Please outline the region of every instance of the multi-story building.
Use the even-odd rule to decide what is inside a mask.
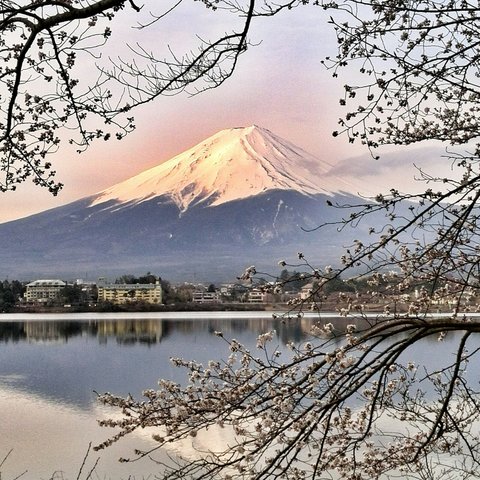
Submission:
[[[248,291],[248,302],[251,303],[266,303],[269,301],[271,301],[272,295],[259,288],[254,288]]]
[[[162,304],[162,288],[158,279],[155,284],[151,283],[147,284],[123,284],[107,283],[105,278],[99,278],[97,285],[98,293],[98,301],[110,302],[116,304],[123,304],[133,302],[143,302],[153,304]]]
[[[26,290],[25,297],[27,302],[44,303],[58,299],[61,295],[62,290],[67,286],[66,282],[56,279],[41,279],[32,282],[26,285]]]
[[[198,291],[194,291],[192,294],[192,301],[195,303],[221,303],[220,295],[218,292]]]

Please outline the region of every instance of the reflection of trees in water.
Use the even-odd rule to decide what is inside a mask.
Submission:
[[[78,321],[61,321],[53,320],[48,321],[4,322],[0,323],[0,342],[38,341],[67,342],[71,337],[84,336],[98,338],[100,343],[105,343],[108,338],[115,338],[117,343],[124,344],[143,343],[148,345],[158,343],[163,335],[163,320],[129,320],[95,321],[84,322]]]
[[[56,320],[42,321],[4,322],[0,323],[0,342],[42,341],[67,342],[69,338],[80,336],[86,336],[98,339],[99,343],[105,344],[112,338],[117,344],[124,345],[142,344],[149,346],[159,343],[165,338],[178,334],[190,335],[201,334],[213,334],[217,331],[222,331],[226,338],[233,338],[247,332],[256,336],[275,329],[279,342],[283,344],[290,342],[298,343],[306,341],[313,325],[321,325],[332,322],[339,331],[344,331],[350,321],[344,318],[326,319],[320,318],[301,318],[283,319],[279,318],[191,319],[168,320],[156,319],[131,319],[76,321],[60,321]]]
[[[8,322],[0,323],[0,341],[7,343],[10,341],[14,342],[25,341],[62,341],[66,342],[69,338],[81,335],[85,330],[79,322],[63,321],[34,321],[30,322]]]
[[[306,339],[310,331],[311,327],[316,321],[315,319],[294,319],[284,320],[271,318],[231,319],[214,319],[186,320],[171,321],[165,322],[169,327],[169,335],[176,331],[187,334],[191,334],[207,332],[213,335],[216,332],[221,331],[226,338],[232,338],[241,333],[249,332],[257,336],[270,331],[275,330],[281,343],[285,344],[291,341],[296,342],[302,341]]]
[[[283,322],[277,319],[277,324],[274,329],[276,330],[279,339],[285,344],[291,342],[298,343],[306,339],[307,334],[310,332],[311,326],[314,322],[311,320],[307,321],[303,321],[300,319],[290,319]]]
[[[0,341],[6,343],[11,342],[17,342],[25,340],[26,336],[24,329],[23,323],[10,322],[6,323],[0,323]]]

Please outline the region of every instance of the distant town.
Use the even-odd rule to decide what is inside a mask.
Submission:
[[[428,287],[420,284],[400,292],[391,287],[399,281],[384,275],[379,278],[343,279],[334,277],[322,282],[322,289],[318,288],[319,283],[312,274],[285,270],[272,280],[257,279],[255,283],[240,281],[216,285],[212,283],[182,283],[174,284],[150,273],[138,277],[130,274],[120,276],[112,281],[100,276],[96,282],[79,279],[70,282],[59,279],[38,279],[26,282],[15,280],[0,281],[0,313],[22,312],[141,311],[237,310],[270,310],[294,308],[299,306],[326,311],[343,313],[358,312],[378,312],[391,313],[395,311],[415,313],[428,302],[437,311],[461,310],[466,311],[478,311],[479,302],[475,292],[463,292],[461,305],[454,283],[443,285],[432,298],[426,295]]]
[[[261,281],[257,287],[240,282],[216,285],[212,283],[186,283],[173,284],[149,273],[143,276],[124,275],[112,281],[102,277],[95,281],[87,281],[80,279],[70,282],[59,279],[38,279],[27,282],[21,282],[17,280],[0,282],[0,312],[29,311],[97,310],[101,311],[158,310],[245,309],[263,309],[276,305],[285,304],[308,296],[313,285],[296,273],[288,288],[271,288],[278,280],[274,282]],[[282,277],[292,276],[286,270]]]

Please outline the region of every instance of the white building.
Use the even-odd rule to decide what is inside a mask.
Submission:
[[[58,279],[40,279],[42,280],[37,280],[26,285],[26,290],[25,297],[27,302],[32,302],[43,303],[54,300],[59,298],[63,289],[67,286],[66,282]]]
[[[263,290],[259,288],[254,288],[248,291],[248,302],[251,303],[266,303],[271,300],[272,296]]]
[[[198,291],[194,291],[192,294],[192,301],[195,303],[202,303],[200,304],[209,303],[220,303],[221,301],[219,292]]]

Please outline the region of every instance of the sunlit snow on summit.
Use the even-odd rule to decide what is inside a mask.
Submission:
[[[329,195],[338,192],[351,192],[355,190],[350,184],[339,177],[326,174],[333,168],[326,162],[317,158],[286,140],[281,138],[264,128],[255,125],[243,128],[235,128],[223,130],[201,142],[192,148],[153,168],[100,192],[91,205],[98,205],[108,201],[129,205],[166,195],[183,211],[192,205],[201,203],[214,206],[231,201],[245,198],[271,190],[292,190],[308,195],[321,193]]]

